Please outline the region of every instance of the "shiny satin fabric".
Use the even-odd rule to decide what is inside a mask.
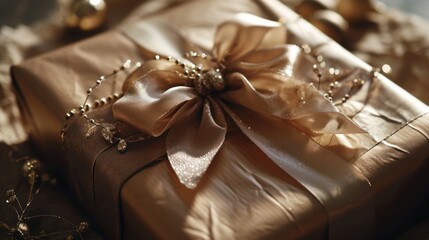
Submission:
[[[223,144],[227,130],[226,120],[228,116],[252,141],[265,150],[267,155],[273,155],[273,149],[277,142],[281,142],[283,138],[277,138],[262,126],[270,126],[273,132],[283,131],[285,139],[288,132],[281,129],[283,125],[293,124],[304,133],[317,139],[334,138],[337,134],[346,137],[350,134],[367,134],[344,115],[316,88],[317,82],[310,82],[317,76],[315,72],[312,79],[299,79],[300,72],[311,69],[317,61],[295,45],[286,45],[286,29],[281,23],[267,20],[248,14],[238,14],[234,19],[221,24],[216,31],[214,47],[208,58],[189,57],[178,61],[191,61],[181,66],[174,61],[163,59],[146,61],[143,67],[126,79],[123,86],[124,94],[113,106],[112,110],[117,120],[128,124],[138,129],[143,133],[155,137],[167,132],[167,156],[180,181],[189,188],[194,188]],[[221,89],[213,90],[211,85],[202,89],[207,92],[201,93],[202,82],[210,81],[212,72],[218,72]],[[201,76],[185,77],[185,73],[196,69],[195,64],[202,64]],[[175,49],[171,46],[172,52],[185,54],[184,49]],[[160,34],[160,27],[157,31],[160,37],[168,38],[168,34]],[[145,49],[151,51],[156,55],[156,49]],[[249,112],[260,115],[254,118]],[[273,159],[285,159],[284,155]],[[190,87],[189,81],[193,82]]]
[[[383,194],[387,191],[401,193],[407,186],[397,184],[410,178],[420,168],[426,165],[428,127],[425,123],[426,117],[417,118],[427,111],[426,106],[381,76],[363,89],[341,109],[376,140],[377,144],[371,142],[369,150],[350,164],[365,176],[371,183],[369,196],[362,192],[354,203],[339,205],[333,210],[334,217],[329,219],[325,209],[314,195],[300,183],[273,163],[256,145],[239,132],[228,133],[217,160],[213,162],[195,190],[189,190],[182,186],[163,156],[163,144],[131,147],[124,156],[113,147],[97,139],[87,141],[91,149],[82,147],[81,143],[87,129],[81,118],[70,125],[67,140],[67,169],[73,191],[113,239],[119,237],[119,225],[123,228],[122,236],[129,239],[137,239],[148,233],[157,238],[170,239],[181,238],[188,239],[203,238],[224,239],[245,238],[249,239],[306,237],[319,239],[328,236],[329,221],[338,227],[337,237],[350,237],[347,227],[359,213],[365,214],[369,203],[374,204],[376,210],[388,201],[393,207],[399,198],[394,194]],[[85,89],[107,68],[114,68],[127,58],[138,58],[138,45],[135,36],[142,32],[127,33],[128,39],[115,31],[53,53],[28,61],[14,70],[16,80],[39,129],[46,128],[35,134],[40,140],[51,136],[58,144],[57,132],[61,125],[63,113],[82,102],[76,94],[85,95]],[[330,41],[288,9],[276,6],[277,2],[265,1],[270,4],[261,6],[260,2],[236,1],[226,5],[220,1],[193,1],[141,21],[147,23],[168,21],[170,28],[178,28],[201,49],[210,50],[216,26],[238,12],[245,11],[276,20],[280,14],[291,22],[287,27],[288,42],[299,44],[308,43],[314,47],[324,43],[320,49],[328,64],[343,69],[361,69],[353,74],[369,76],[370,67]],[[92,113],[108,121],[111,117],[110,109],[104,108]],[[27,79],[38,81],[41,91],[30,90]],[[195,18],[209,8],[212,14],[195,23]],[[385,215],[375,216],[375,222],[381,226],[386,226]],[[310,176],[308,180],[317,180],[317,172],[306,169]],[[43,106],[47,115],[41,116],[36,106]],[[331,190],[340,193],[348,190],[345,186]],[[303,138],[299,133],[293,133],[290,140]],[[43,124],[46,119],[52,119],[53,123],[50,127]],[[314,160],[318,160],[320,156],[307,151]],[[73,75],[77,81],[59,81],[58,79],[73,79]],[[114,47],[105,38],[115,40]],[[105,89],[98,96],[108,93],[110,89]],[[148,164],[155,159],[160,161],[156,164]],[[319,145],[313,143],[314,149],[321,149]],[[81,64],[78,60],[85,60],[87,66]],[[51,99],[61,99],[53,105]],[[242,221],[249,222],[248,226],[243,226]],[[142,232],[141,225],[146,227],[146,232]],[[190,8],[203,10],[190,12]],[[49,146],[39,141],[49,151]],[[112,47],[120,50],[112,53]],[[409,185],[420,185],[411,181]]]

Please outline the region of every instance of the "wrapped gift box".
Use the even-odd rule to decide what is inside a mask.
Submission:
[[[202,0],[187,2],[118,29],[29,60],[13,68],[13,75],[18,94],[35,146],[44,159],[58,167],[68,180],[72,191],[110,238],[139,239],[144,238],[179,239],[228,239],[361,238],[385,236],[390,228],[404,226],[428,197],[427,177],[424,173],[429,167],[427,159],[429,142],[428,107],[381,75],[375,77],[372,68],[329,39],[300,17],[277,1],[264,0],[254,1],[243,0],[231,2]],[[147,59],[154,56],[146,49],[157,49],[161,55],[175,55],[174,48],[183,48],[181,40],[171,33],[178,32],[194,45],[207,52],[211,49],[217,25],[243,12],[287,23],[287,43],[300,45],[307,44],[323,56],[327,71],[351,73],[346,78],[364,79],[367,83],[339,108],[371,137],[351,138],[348,146],[332,146],[332,151],[318,144],[292,126],[281,126],[289,134],[278,143],[290,155],[283,165],[276,163],[250,139],[237,129],[229,131],[221,149],[195,189],[189,189],[181,184],[165,156],[165,135],[131,144],[125,153],[118,152],[116,144],[111,144],[98,137],[84,138],[90,127],[86,119],[77,116],[68,121],[65,142],[65,158],[59,132],[64,123],[64,113],[80,105],[87,96],[87,91],[100,76],[119,66],[127,59]],[[107,104],[87,114],[92,118],[114,123],[111,105]],[[113,81],[96,91],[92,96],[101,98],[120,90],[122,83]],[[300,69],[303,76],[314,74],[310,69]],[[253,121],[258,117],[253,114],[247,121]],[[358,154],[352,151],[355,145],[359,148]],[[118,81],[126,76],[118,76]]]

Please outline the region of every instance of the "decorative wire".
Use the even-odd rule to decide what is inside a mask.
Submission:
[[[67,239],[73,239],[73,235],[77,235],[79,239],[83,240],[83,234],[87,229],[89,225],[87,222],[82,222],[78,225],[76,225],[67,219],[61,216],[49,214],[28,215],[28,211],[31,207],[33,202],[36,198],[46,183],[49,182],[53,184],[56,183],[56,179],[51,177],[46,173],[42,173],[41,168],[41,164],[37,159],[27,156],[17,159],[11,158],[12,162],[18,163],[20,162],[24,162],[23,168],[24,174],[29,185],[28,198],[24,206],[17,195],[14,189],[11,189],[6,192],[6,204],[12,209],[15,214],[17,221],[11,225],[0,220],[0,231],[4,230],[11,240],[30,240],[49,239],[49,237],[60,236],[66,236]],[[61,231],[57,231],[45,233],[42,232],[37,235],[31,235],[30,230],[31,225],[28,225],[28,221],[34,219],[42,219],[45,218],[54,218],[65,224],[69,225],[72,229]]]

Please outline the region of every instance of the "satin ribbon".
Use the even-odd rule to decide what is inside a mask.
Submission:
[[[166,152],[171,165],[182,184],[189,188],[195,188],[224,142],[226,133],[231,121],[252,141],[269,156],[283,149],[277,149],[279,138],[272,136],[276,132],[284,132],[283,124],[291,124],[317,142],[329,148],[340,141],[337,137],[352,134],[361,134],[366,133],[344,115],[310,83],[318,80],[313,70],[314,59],[295,45],[286,45],[286,29],[282,24],[246,14],[239,14],[236,19],[223,23],[218,27],[210,60],[194,57],[181,60],[186,63],[201,64],[204,73],[219,68],[226,86],[222,91],[203,94],[194,87],[189,85],[187,79],[183,77],[184,69],[174,62],[163,59],[148,61],[125,81],[123,88],[125,95],[113,105],[113,112],[116,119],[132,126],[144,133],[156,137],[166,132]],[[256,118],[261,119],[258,125],[265,125],[266,129],[253,130],[251,125],[246,123]],[[284,165],[283,159],[272,158],[279,166]],[[201,77],[200,81],[208,80]],[[284,138],[289,138],[285,133]]]

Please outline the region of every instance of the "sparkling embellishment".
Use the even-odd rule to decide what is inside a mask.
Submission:
[[[225,87],[225,82],[221,73],[219,69],[210,69],[202,74],[199,78],[194,79],[194,86],[197,92],[202,95],[207,95],[211,93],[212,92],[217,92],[223,90]]]
[[[89,223],[84,221],[83,223],[82,221],[76,229],[77,232],[81,234],[85,232],[89,227]]]
[[[13,204],[16,200],[17,199],[15,191],[12,188],[10,191],[9,189],[6,193],[6,199],[7,197],[6,203],[9,204]]]
[[[221,70],[223,66],[220,62],[218,68],[204,69],[202,64],[185,63],[179,59],[176,59],[170,56],[164,57],[164,58],[158,55],[156,55],[154,59],[157,60],[162,60],[164,59],[174,63],[182,68],[184,72],[180,71],[176,71],[177,75],[188,80],[187,86],[194,87],[198,94],[206,96],[213,92],[216,92],[224,90],[226,85]],[[213,62],[214,60],[208,55],[204,53],[198,53],[194,51],[189,52],[185,53],[185,57],[190,58],[196,58],[207,59]]]
[[[113,143],[113,141],[115,126],[113,124],[103,123],[102,126],[103,126],[102,131],[102,137],[107,141],[111,143]]]
[[[29,159],[28,162],[27,160],[23,166],[23,170],[25,175],[33,171],[37,171],[39,170],[41,166],[40,162],[36,159]]]
[[[97,127],[97,125],[94,125],[90,127],[87,132],[85,136],[87,137],[85,138],[89,138],[95,134]]]
[[[127,148],[127,143],[124,139],[120,139],[120,140],[117,147],[118,147],[118,151],[120,152],[124,152]]]

